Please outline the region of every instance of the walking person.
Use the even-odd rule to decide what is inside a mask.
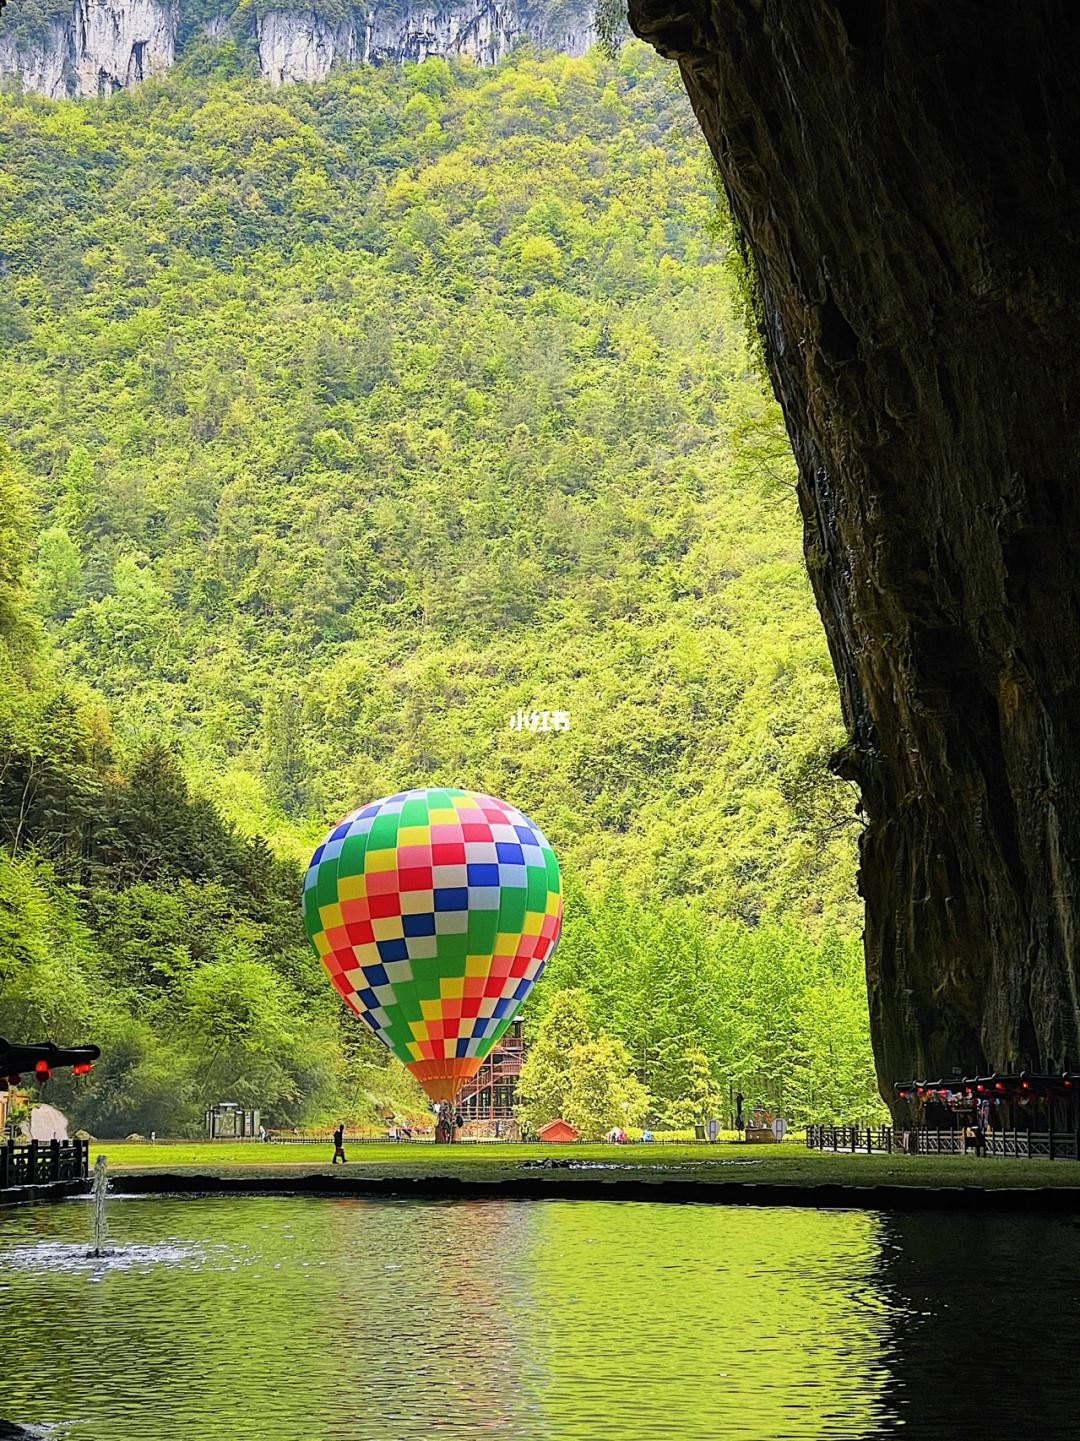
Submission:
[[[336,1164],[339,1159],[345,1165],[347,1161],[344,1150],[344,1123],[339,1123],[339,1125],[333,1133],[334,1152],[332,1162],[332,1164]]]

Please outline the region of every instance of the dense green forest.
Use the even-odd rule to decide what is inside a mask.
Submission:
[[[301,863],[328,823],[355,804],[410,785],[454,784],[504,795],[541,823],[563,861],[568,901],[564,942],[527,1011],[534,1026],[561,989],[578,988],[596,1026],[622,1043],[661,1123],[678,1121],[688,1073],[705,1054],[713,1082],[802,1113],[865,1114],[873,1096],[854,889],[855,797],[825,765],[840,736],[835,683],[801,563],[791,453],[751,360],[703,147],[672,72],[638,45],[614,59],[517,56],[494,71],[442,63],[337,72],[324,85],[271,91],[250,76],[241,47],[194,42],[168,77],[102,101],[60,102],[0,94],[0,416],[4,453],[0,716],[0,1032],[101,1037],[107,1055],[76,1107],[98,1133],[190,1125],[213,1094],[253,1100],[280,1123],[407,1102],[408,1081],[341,1011],[304,944],[296,901]],[[538,709],[569,712],[568,732],[512,729],[511,717]]]

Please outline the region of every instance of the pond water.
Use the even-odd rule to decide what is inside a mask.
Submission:
[[[88,1259],[89,1206],[79,1202],[0,1209],[0,1418],[56,1425],[51,1434],[74,1441],[262,1441],[392,1441],[493,1436],[512,1441],[686,1441],[904,1437],[1070,1436],[1080,1398],[1075,1360],[1080,1339],[1079,1229],[1062,1218],[1007,1218],[602,1202],[394,1202],[361,1198],[115,1198],[110,1204],[111,1258]]]

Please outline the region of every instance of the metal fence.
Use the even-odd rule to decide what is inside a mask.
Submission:
[[[84,1140],[17,1143],[12,1139],[0,1146],[0,1189],[86,1180],[89,1173],[89,1142]]]
[[[941,1129],[917,1126],[899,1131],[888,1125],[876,1127],[838,1126],[820,1124],[807,1126],[806,1143],[809,1149],[839,1153],[886,1153],[899,1152],[929,1155],[960,1155],[974,1149],[961,1128]],[[1071,1131],[1032,1131],[1019,1129],[992,1130],[985,1133],[985,1152],[990,1157],[1032,1159],[1080,1159],[1080,1135]]]

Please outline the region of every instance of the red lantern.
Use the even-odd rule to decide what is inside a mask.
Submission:
[[[40,1058],[35,1065],[35,1072],[40,1079],[47,1080],[51,1077],[51,1070],[46,1060]]]
[[[21,1080],[21,1075],[13,1074],[7,1077],[8,1083],[13,1086],[20,1084]]]

